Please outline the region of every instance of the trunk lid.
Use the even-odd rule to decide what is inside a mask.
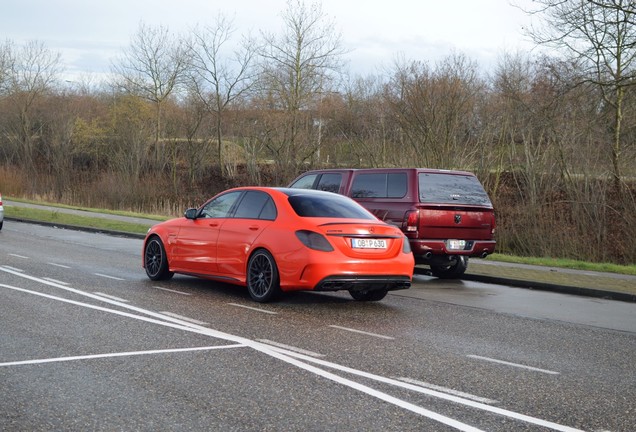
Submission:
[[[349,220],[341,222],[328,222],[317,225],[318,232],[324,235],[335,248],[346,256],[353,258],[378,259],[385,259],[395,257],[402,252],[404,237],[403,233],[397,228],[389,225],[368,220]]]

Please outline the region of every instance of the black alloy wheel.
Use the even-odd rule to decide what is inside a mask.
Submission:
[[[263,249],[258,249],[249,259],[247,271],[247,285],[248,291],[252,299],[257,302],[267,302],[275,298],[280,292],[280,282],[277,267],[274,259],[270,253]]]
[[[157,281],[170,279],[175,273],[168,271],[168,262],[165,249],[159,237],[153,235],[146,244],[144,255],[144,266],[148,277],[152,280]]]

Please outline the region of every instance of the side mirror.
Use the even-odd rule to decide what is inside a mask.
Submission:
[[[186,219],[190,219],[192,220],[196,219],[198,211],[196,208],[190,208],[185,211],[184,215]]]

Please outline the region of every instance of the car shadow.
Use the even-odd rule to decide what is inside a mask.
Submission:
[[[190,294],[215,295],[226,297],[223,301],[244,301],[256,305],[260,304],[251,299],[246,287],[217,281],[184,275],[175,275],[172,280],[165,282],[158,282],[146,281],[153,285],[168,289],[184,291]],[[277,298],[266,304],[279,306],[312,305],[355,305],[360,308],[385,308],[389,307],[383,300],[375,302],[356,301],[346,291],[328,292],[298,291],[291,291],[280,294]]]

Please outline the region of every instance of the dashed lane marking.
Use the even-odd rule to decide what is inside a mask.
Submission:
[[[355,329],[340,326],[334,325],[329,325],[329,327],[330,327],[351,332],[353,332],[379,338],[390,340],[394,340],[395,338],[389,336],[373,333]]]
[[[228,305],[234,306],[259,312],[269,314],[276,315],[279,313],[275,312],[266,310],[259,308],[243,305],[235,303],[228,303]]]
[[[555,375],[559,375],[561,373],[557,372],[548,370],[520,364],[510,362],[496,359],[492,358],[475,355],[467,355],[467,357],[490,362],[509,366],[539,372],[547,374]]]
[[[126,280],[124,279],[113,276],[103,274],[99,273],[94,273],[94,275],[110,279],[115,280],[122,281]]]

